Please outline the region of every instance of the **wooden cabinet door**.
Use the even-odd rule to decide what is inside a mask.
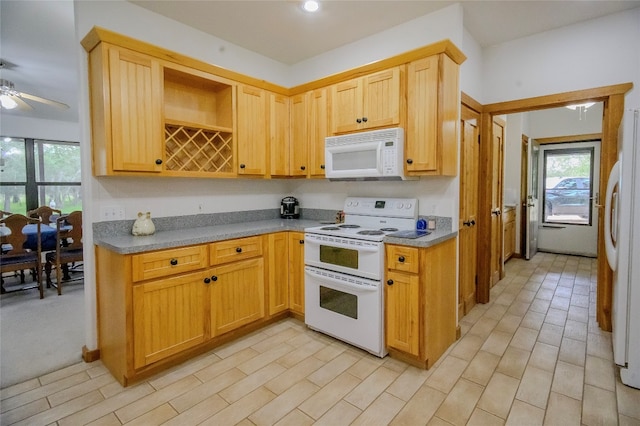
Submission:
[[[150,57],[126,49],[116,48],[112,46],[109,50],[109,70],[111,109],[111,138],[112,170],[117,171],[148,172],[158,172],[162,171],[163,151],[163,133],[161,120],[162,112],[161,98],[162,72],[159,62]]]
[[[397,125],[400,123],[401,101],[401,76],[400,67],[396,67],[379,72],[363,77],[363,90],[362,127],[367,129],[385,126]]]
[[[386,340],[387,346],[413,355],[418,356],[420,343],[419,334],[419,280],[418,275],[392,271],[388,271],[385,282],[386,329]]]
[[[358,78],[335,84],[331,88],[332,131],[333,134],[348,132],[357,130],[362,127],[362,111],[363,89],[363,80]]]
[[[467,314],[476,303],[477,249],[477,237],[479,177],[479,143],[478,139],[479,133],[478,124],[481,116],[464,105],[461,108],[462,114],[461,127],[462,131],[460,169],[460,192],[459,255],[459,286],[458,315],[460,319]]]
[[[211,305],[211,329],[212,337],[218,336],[264,317],[265,313],[264,284],[264,262],[262,257],[235,262],[210,269],[212,281],[210,285]]]
[[[491,141],[493,178],[492,187],[491,232],[491,286],[495,285],[503,276],[504,272],[503,249],[503,224],[502,220],[503,174],[504,131],[504,124],[495,119],[492,132],[493,140]]]
[[[310,176],[314,176],[325,177],[325,139],[328,135],[329,125],[328,98],[328,90],[325,88],[315,90],[310,93],[310,105],[309,144],[309,150]]]
[[[197,272],[133,286],[133,336],[134,368],[140,368],[197,345],[204,342],[206,338],[204,314],[205,310],[207,285],[204,281],[207,276],[206,272]]]
[[[274,176],[290,176],[290,171],[291,141],[290,136],[290,120],[289,97],[272,93],[269,96],[269,120],[270,148],[270,174]]]
[[[308,92],[291,97],[291,114],[292,130],[289,150],[290,166],[289,175],[296,177],[306,177],[309,173],[309,148],[309,102],[310,96]]]
[[[272,315],[289,309],[289,277],[288,264],[289,242],[289,236],[287,232],[280,232],[274,233],[268,235],[268,267],[269,271],[268,276],[268,315]]]
[[[408,173],[415,172],[436,172],[438,168],[438,55],[411,62],[408,66],[408,72],[407,109],[408,117],[406,129],[405,155],[406,159],[406,169]]]
[[[265,176],[267,169],[268,138],[267,135],[267,96],[264,90],[249,86],[243,85],[239,85],[237,95],[237,130],[238,152],[238,175],[258,175]]]
[[[289,306],[292,311],[303,315],[305,311],[304,262],[304,233],[300,232],[289,232],[289,263],[288,267],[289,277]]]

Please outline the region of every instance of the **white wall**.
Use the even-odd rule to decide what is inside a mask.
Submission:
[[[460,84],[463,92],[470,96],[475,100],[482,103],[483,95],[483,56],[482,48],[465,28],[461,49],[468,58],[460,67]]]
[[[483,96],[482,103],[486,104],[617,84],[633,81],[637,100],[640,82],[639,55],[638,40],[640,40],[640,7],[632,10],[611,15],[489,47],[483,50]]]
[[[60,141],[72,141],[76,142],[80,141],[80,130],[78,122],[69,122],[39,119],[5,114],[0,114],[0,127],[2,136],[18,137]]]

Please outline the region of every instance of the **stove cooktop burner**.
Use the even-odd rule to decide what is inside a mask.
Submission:
[[[354,224],[341,224],[343,225],[339,225],[339,228],[347,229],[360,228],[360,225]]]
[[[335,226],[328,226],[320,228],[322,230],[340,230],[340,228]]]
[[[394,232],[400,230],[397,228],[392,227],[389,227],[385,228],[381,228],[380,231],[389,232]]]
[[[357,232],[357,234],[364,235],[383,235],[384,233],[383,231],[379,230],[364,230]]]

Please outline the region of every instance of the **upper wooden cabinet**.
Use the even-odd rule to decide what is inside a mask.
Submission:
[[[403,75],[404,67],[399,66],[335,84],[331,88],[332,134],[343,133],[380,127],[388,127],[400,124],[402,111]]]
[[[310,110],[308,116],[310,121],[309,124],[309,166],[310,164],[309,176],[314,177],[325,177],[325,150],[324,152],[325,139],[328,134],[330,121],[328,105],[328,88],[321,88],[311,91],[309,95]]]
[[[290,156],[290,171],[289,176],[298,177],[324,177],[324,144],[328,131],[329,116],[327,88],[322,88],[291,96],[291,133]]]
[[[304,93],[291,97],[291,119],[292,127],[290,145],[288,146],[289,162],[290,166],[288,176],[299,177],[306,177],[309,173],[309,164],[310,122],[309,118],[310,106],[310,93]]]
[[[405,146],[406,172],[407,176],[430,175],[456,176],[457,172],[459,112],[459,65],[444,53],[413,61],[408,64],[407,111],[407,120],[405,136]]]
[[[289,176],[291,172],[292,140],[290,121],[290,111],[291,99],[287,96],[271,93],[269,96],[269,133],[270,158],[270,167],[269,171],[271,176]]]
[[[234,163],[235,149],[233,137],[234,90],[233,83],[215,76],[175,64],[171,64],[148,55],[107,43],[101,43],[89,52],[90,87],[93,149],[93,171],[95,175],[157,174],[179,176],[214,176],[235,175]]]
[[[238,175],[246,175],[263,176],[267,174],[268,132],[267,121],[268,101],[267,92],[262,89],[245,85],[239,85],[237,96],[237,122],[238,158]]]

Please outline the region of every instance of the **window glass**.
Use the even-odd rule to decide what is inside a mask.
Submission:
[[[36,182],[81,182],[80,149],[79,144],[71,143],[36,140],[35,142],[34,151],[36,178]]]
[[[591,206],[592,192],[593,148],[583,149],[558,149],[544,151],[544,195],[543,214],[544,222],[551,223],[559,223],[585,225],[590,225],[592,212]]]
[[[0,182],[26,182],[25,140],[16,138],[4,138],[0,138]]]
[[[0,198],[2,204],[0,210],[11,213],[26,215],[27,210],[26,205],[26,200],[25,185],[2,185],[0,188]]]
[[[77,185],[73,186],[69,185],[52,185],[42,186],[42,185],[38,187],[38,197],[40,205],[46,205],[52,208],[60,210],[64,213],[70,213],[77,210],[82,210],[81,187]]]

